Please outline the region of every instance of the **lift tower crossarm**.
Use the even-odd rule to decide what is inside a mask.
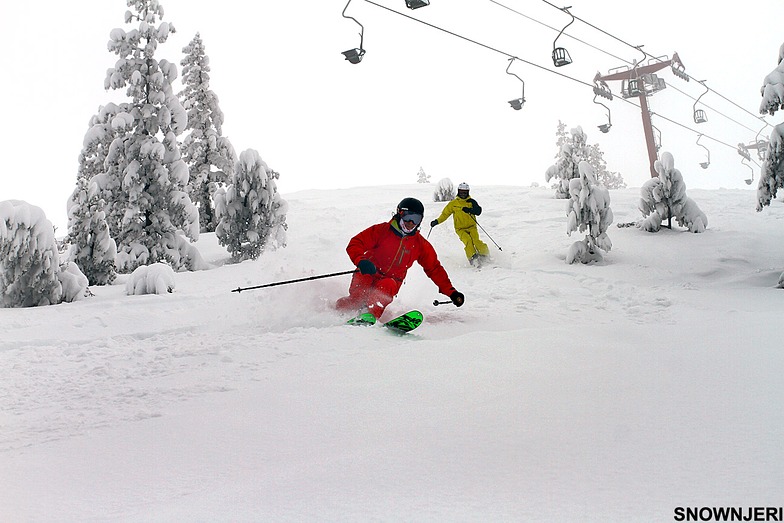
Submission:
[[[670,67],[674,64],[682,68],[682,64],[676,52],[671,59],[643,66],[637,66],[631,69],[626,70],[602,76],[597,76],[593,81],[618,81],[638,79],[645,75],[654,73],[668,67]],[[644,82],[638,82],[639,92],[639,98],[642,116],[643,125],[650,165],[651,178],[659,176],[654,167],[655,162],[658,158],[654,136],[652,122],[647,100],[648,93],[646,92]]]
[[[606,82],[609,81],[631,79],[639,77],[648,74],[656,72],[670,66],[673,61],[671,60],[661,62],[639,67],[599,77],[598,79]]]

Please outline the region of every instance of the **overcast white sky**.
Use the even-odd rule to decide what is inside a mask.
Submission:
[[[344,60],[341,52],[359,45],[359,26],[341,16],[344,0],[257,2],[189,0],[163,0],[165,17],[177,30],[155,55],[179,64],[184,46],[200,31],[211,61],[211,87],[219,97],[226,120],[223,128],[238,152],[253,147],[281,176],[278,186],[283,193],[302,189],[413,183],[421,165],[435,182],[445,177],[475,184],[543,185],[545,169],[554,162],[557,120],[584,127],[590,143],[600,143],[610,170],[620,171],[630,186],[640,186],[649,176],[639,109],[619,99],[610,102],[613,128],[605,135],[596,128],[607,120],[606,109],[594,103],[590,87],[518,61],[511,67],[525,82],[526,104],[516,112],[506,102],[521,95],[522,83],[505,72],[508,57],[360,0],[353,0],[346,11],[364,25],[365,60],[355,66]],[[651,110],[707,135],[699,142],[710,149],[710,168],[700,169],[707,152],[696,144],[696,134],[654,116],[664,149],[672,152],[689,188],[748,188],[744,181],[751,173],[734,149],[721,144],[751,143],[762,125],[756,117],[763,77],[775,68],[778,49],[783,41],[784,4],[778,0],[757,0],[720,8],[715,2],[666,0],[647,4],[612,0],[570,1],[571,13],[617,39],[576,20],[565,32],[591,45],[561,35],[557,43],[568,50],[574,63],[556,70],[549,57],[558,32],[571,18],[545,2],[529,0],[431,0],[431,6],[410,12],[402,0],[373,0],[380,4],[586,83],[641,56],[618,40],[641,46],[653,56],[679,54],[689,74],[716,90],[700,99],[710,121],[698,126],[691,121],[694,101],[704,90],[697,82],[683,82],[666,69],[661,74],[670,88],[649,98]],[[51,0],[4,5],[5,26],[0,37],[6,60],[0,87],[5,116],[0,135],[3,164],[0,200],[21,199],[42,207],[61,234],[66,231],[65,203],[74,186],[79,151],[89,118],[106,102],[126,100],[122,92],[103,91],[104,73],[116,60],[106,49],[110,29],[136,27],[122,23],[127,6],[123,0],[83,0],[77,5]],[[542,23],[538,23],[502,7],[500,3]]]

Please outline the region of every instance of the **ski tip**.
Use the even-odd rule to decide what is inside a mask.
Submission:
[[[345,324],[352,325],[374,325],[376,322],[376,318],[370,313],[364,313],[348,320]]]
[[[417,310],[412,310],[393,319],[383,324],[394,333],[403,334],[415,329],[423,322],[423,314]]]

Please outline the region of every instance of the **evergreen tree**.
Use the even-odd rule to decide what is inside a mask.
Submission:
[[[764,207],[769,206],[772,200],[776,198],[778,189],[784,187],[784,123],[774,126],[769,139],[768,149],[761,170],[757,191],[757,211],[761,211]],[[762,99],[760,107],[760,113],[774,115],[780,109],[784,109],[784,43],[779,50],[777,67],[765,77],[761,91]]]
[[[242,152],[234,170],[230,185],[226,188],[219,188],[214,195],[216,216],[219,221],[215,232],[220,245],[225,246],[231,255],[234,262],[258,258],[266,247],[286,247],[286,216],[288,205],[278,192],[275,180],[279,178],[279,174],[268,167],[256,150],[249,149]]]
[[[651,232],[656,232],[660,230],[663,221],[667,220],[667,228],[672,228],[672,218],[676,218],[679,225],[686,227],[692,232],[697,233],[705,232],[708,222],[706,215],[702,212],[694,201],[686,195],[686,190],[682,175],[679,170],[674,167],[674,159],[671,153],[665,151],[653,166],[658,175],[648,180],[641,189],[641,196],[639,208],[645,218],[637,225],[642,229]]]
[[[191,131],[182,142],[183,159],[189,167],[190,179],[188,190],[191,199],[199,207],[201,232],[213,232],[217,224],[212,197],[217,188],[224,187],[233,173],[234,165],[237,159],[234,149],[228,138],[222,136],[222,127],[224,116],[219,106],[218,96],[209,88],[209,60],[199,33],[193,39],[183,50],[186,56],[180,63],[182,67],[182,83],[184,88],[178,95],[188,116],[187,129]]]
[[[0,307],[26,307],[56,304],[62,302],[63,290],[62,283],[58,277],[59,269],[59,255],[52,225],[40,208],[18,200],[0,201]]]
[[[778,189],[784,187],[784,122],[774,126],[769,139],[769,144],[761,170],[757,193],[757,211],[761,211],[764,207],[769,206],[771,202],[776,196]],[[784,109],[784,43],[779,48],[777,67],[764,79],[761,91],[762,97],[760,108],[760,113],[773,115],[780,109]],[[784,287],[784,271],[779,276],[778,287]]]
[[[606,162],[603,157],[605,153],[600,149],[598,144],[588,145],[588,157],[586,159],[594,170],[596,179],[598,183],[608,189],[621,189],[627,186],[621,174],[617,172],[612,172],[607,170]]]
[[[569,181],[580,176],[578,167],[580,162],[586,160],[593,168],[597,182],[609,189],[625,188],[626,186],[620,173],[607,171],[604,155],[598,144],[587,145],[587,136],[580,126],[572,129],[568,135],[565,130],[566,125],[559,120],[556,135],[556,144],[559,149],[556,159],[556,163],[548,168],[545,174],[547,183],[554,179],[554,187],[556,191],[555,198],[569,198]]]
[[[436,202],[446,202],[450,201],[456,197],[456,190],[452,181],[448,178],[443,178],[438,184],[438,186],[433,196],[433,200]]]
[[[105,162],[106,174],[113,181],[103,185],[118,190],[114,200],[123,211],[118,232],[114,237],[117,243],[117,267],[120,272],[130,272],[139,266],[164,261],[177,270],[192,267],[192,259],[186,255],[180,230],[194,242],[199,234],[198,211],[186,192],[189,178],[188,167],[182,159],[177,138],[186,128],[187,115],[172,90],[172,83],[177,77],[176,65],[165,60],[156,60],[154,56],[159,44],[167,40],[174,27],[166,22],[157,23],[163,16],[163,8],[157,0],[126,0],[136,13],[126,12],[125,23],[138,20],[138,28],[127,32],[119,28],[111,31],[108,49],[119,57],[114,66],[107,71],[105,85],[107,89],[125,89],[131,101],[120,106],[133,118],[132,130],[115,137],[109,148]]]
[[[88,130],[84,137],[82,150],[79,155],[76,187],[71,197],[79,193],[80,187],[87,187],[91,183],[96,183],[97,197],[103,200],[104,207],[100,209],[92,208],[104,212],[111,238],[119,234],[125,210],[121,197],[122,189],[120,176],[111,177],[107,175],[107,159],[110,149],[116,138],[121,138],[116,142],[120,144],[133,129],[134,119],[128,111],[132,109],[126,104],[117,105],[112,103],[99,107],[99,112],[90,119]],[[69,238],[77,238],[83,231],[73,230],[71,226],[78,226],[85,222],[79,221],[69,222]],[[73,202],[69,199],[68,207],[69,211],[73,203],[85,203],[89,208],[76,211],[87,218],[90,208],[87,200]]]
[[[586,141],[587,137],[580,126],[572,129],[568,138],[563,130],[566,125],[559,121],[557,144],[560,150],[556,156],[556,162],[546,170],[545,176],[547,183],[554,179],[555,197],[561,199],[569,198],[569,185],[571,180],[580,177],[578,166],[580,162],[588,157]]]
[[[613,215],[610,205],[609,190],[598,183],[594,169],[587,161],[583,160],[578,166],[579,178],[572,179],[569,184],[570,200],[567,207],[567,234],[577,231],[584,232],[587,228],[588,233],[582,241],[575,242],[570,248],[565,261],[570,264],[575,262],[588,263],[602,260],[602,256],[599,250],[610,252],[612,244],[606,232],[613,219]]]
[[[77,179],[77,186],[69,201],[68,214],[68,222],[69,233],[66,238],[67,243],[71,244],[69,258],[74,261],[84,275],[90,285],[107,285],[112,283],[116,276],[115,264],[116,248],[115,242],[110,235],[105,213],[105,203],[98,195],[98,184],[90,181],[85,176]]]
[[[421,166],[417,175],[417,183],[430,183],[430,176],[425,173],[422,167]]]

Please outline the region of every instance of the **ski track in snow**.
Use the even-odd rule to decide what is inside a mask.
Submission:
[[[215,270],[177,274],[175,293],[164,296],[124,296],[124,275],[113,286],[93,288],[94,298],[52,307],[3,310],[0,356],[0,455],[13,456],[46,445],[180,413],[197,397],[213,406],[221,394],[257,398],[259,414],[266,421],[285,414],[312,392],[316,411],[339,420],[348,415],[318,402],[321,381],[353,398],[362,417],[327,426],[324,430],[347,431],[333,436],[355,450],[349,465],[373,459],[379,448],[364,447],[356,433],[381,438],[385,421],[372,397],[390,395],[393,406],[417,404],[425,393],[424,411],[406,411],[413,428],[457,432],[490,448],[498,448],[528,466],[590,477],[598,471],[570,442],[574,433],[589,441],[597,464],[605,460],[620,470],[634,462],[651,481],[668,482],[662,463],[697,482],[700,477],[688,464],[716,461],[709,449],[698,450],[671,427],[701,425],[693,434],[712,430],[729,438],[714,443],[762,463],[777,452],[766,438],[753,450],[741,432],[727,432],[731,423],[752,432],[783,424],[781,417],[764,410],[783,359],[769,350],[780,316],[781,290],[774,287],[780,271],[784,211],[778,206],[764,213],[754,213],[752,192],[734,191],[688,191],[710,218],[707,232],[695,235],[676,228],[653,234],[612,226],[609,234],[614,246],[601,263],[589,266],[564,264],[565,252],[581,235],[566,236],[565,201],[553,200],[549,189],[478,187],[475,196],[485,208],[480,223],[504,249],[499,251],[482,231],[493,261],[479,271],[469,266],[450,222],[422,232],[432,241],[455,286],[466,295],[466,306],[432,305],[433,298],[443,299],[416,264],[383,320],[415,307],[425,314],[425,324],[407,336],[392,335],[379,326],[351,327],[328,305],[347,290],[348,276],[238,293],[233,288],[345,270],[349,263],[343,249],[352,233],[388,217],[395,204],[381,189],[357,189],[350,210],[334,208],[318,190],[291,196],[289,247],[237,265],[226,264],[227,254],[206,234],[197,245]],[[465,493],[461,508],[477,514],[494,513],[482,503],[494,498],[502,515],[519,510],[514,491],[520,472],[491,451],[460,462],[478,474],[475,489]],[[175,515],[190,514],[186,503],[206,487],[194,471],[153,496],[186,500],[162,505]],[[631,189],[611,192],[616,224],[636,219],[637,192]],[[437,491],[427,503],[411,506],[408,513],[425,519],[460,509],[437,503]],[[293,513],[275,504],[276,483],[267,483],[266,516],[295,517],[309,514],[306,509]],[[285,470],[302,460],[319,460],[318,444],[310,450],[303,442],[303,456],[264,457]],[[331,514],[354,514],[358,519],[383,517],[383,501],[375,511],[334,505]],[[314,502],[334,503],[315,478],[305,487],[288,478],[287,488],[319,493]],[[130,502],[114,514],[145,519],[144,502]],[[722,415],[720,407],[707,419],[703,410],[707,404],[746,405]],[[433,485],[414,481],[394,487],[406,496]],[[621,479],[606,478],[604,499],[626,486]],[[436,461],[449,459],[419,441],[409,443]],[[586,486],[558,475],[559,486],[585,492]],[[481,489],[481,474],[489,462],[488,479],[501,493]],[[420,195],[429,218],[442,207]],[[416,193],[418,185],[386,190],[389,194]],[[392,475],[406,475],[395,461],[386,464]],[[712,480],[699,487],[707,494],[719,487]],[[596,426],[597,416],[624,421]],[[525,449],[549,441],[536,456]],[[436,467],[443,472],[459,466],[445,461]],[[366,380],[355,384],[341,382],[345,375]],[[331,225],[321,228],[311,225],[315,217]],[[754,483],[743,483],[741,492],[754,492]],[[391,376],[373,375],[376,369],[395,371]],[[510,477],[508,493],[497,474]],[[371,496],[354,493],[362,506]],[[494,409],[518,405],[496,416]],[[696,404],[673,398],[697,398]]]

